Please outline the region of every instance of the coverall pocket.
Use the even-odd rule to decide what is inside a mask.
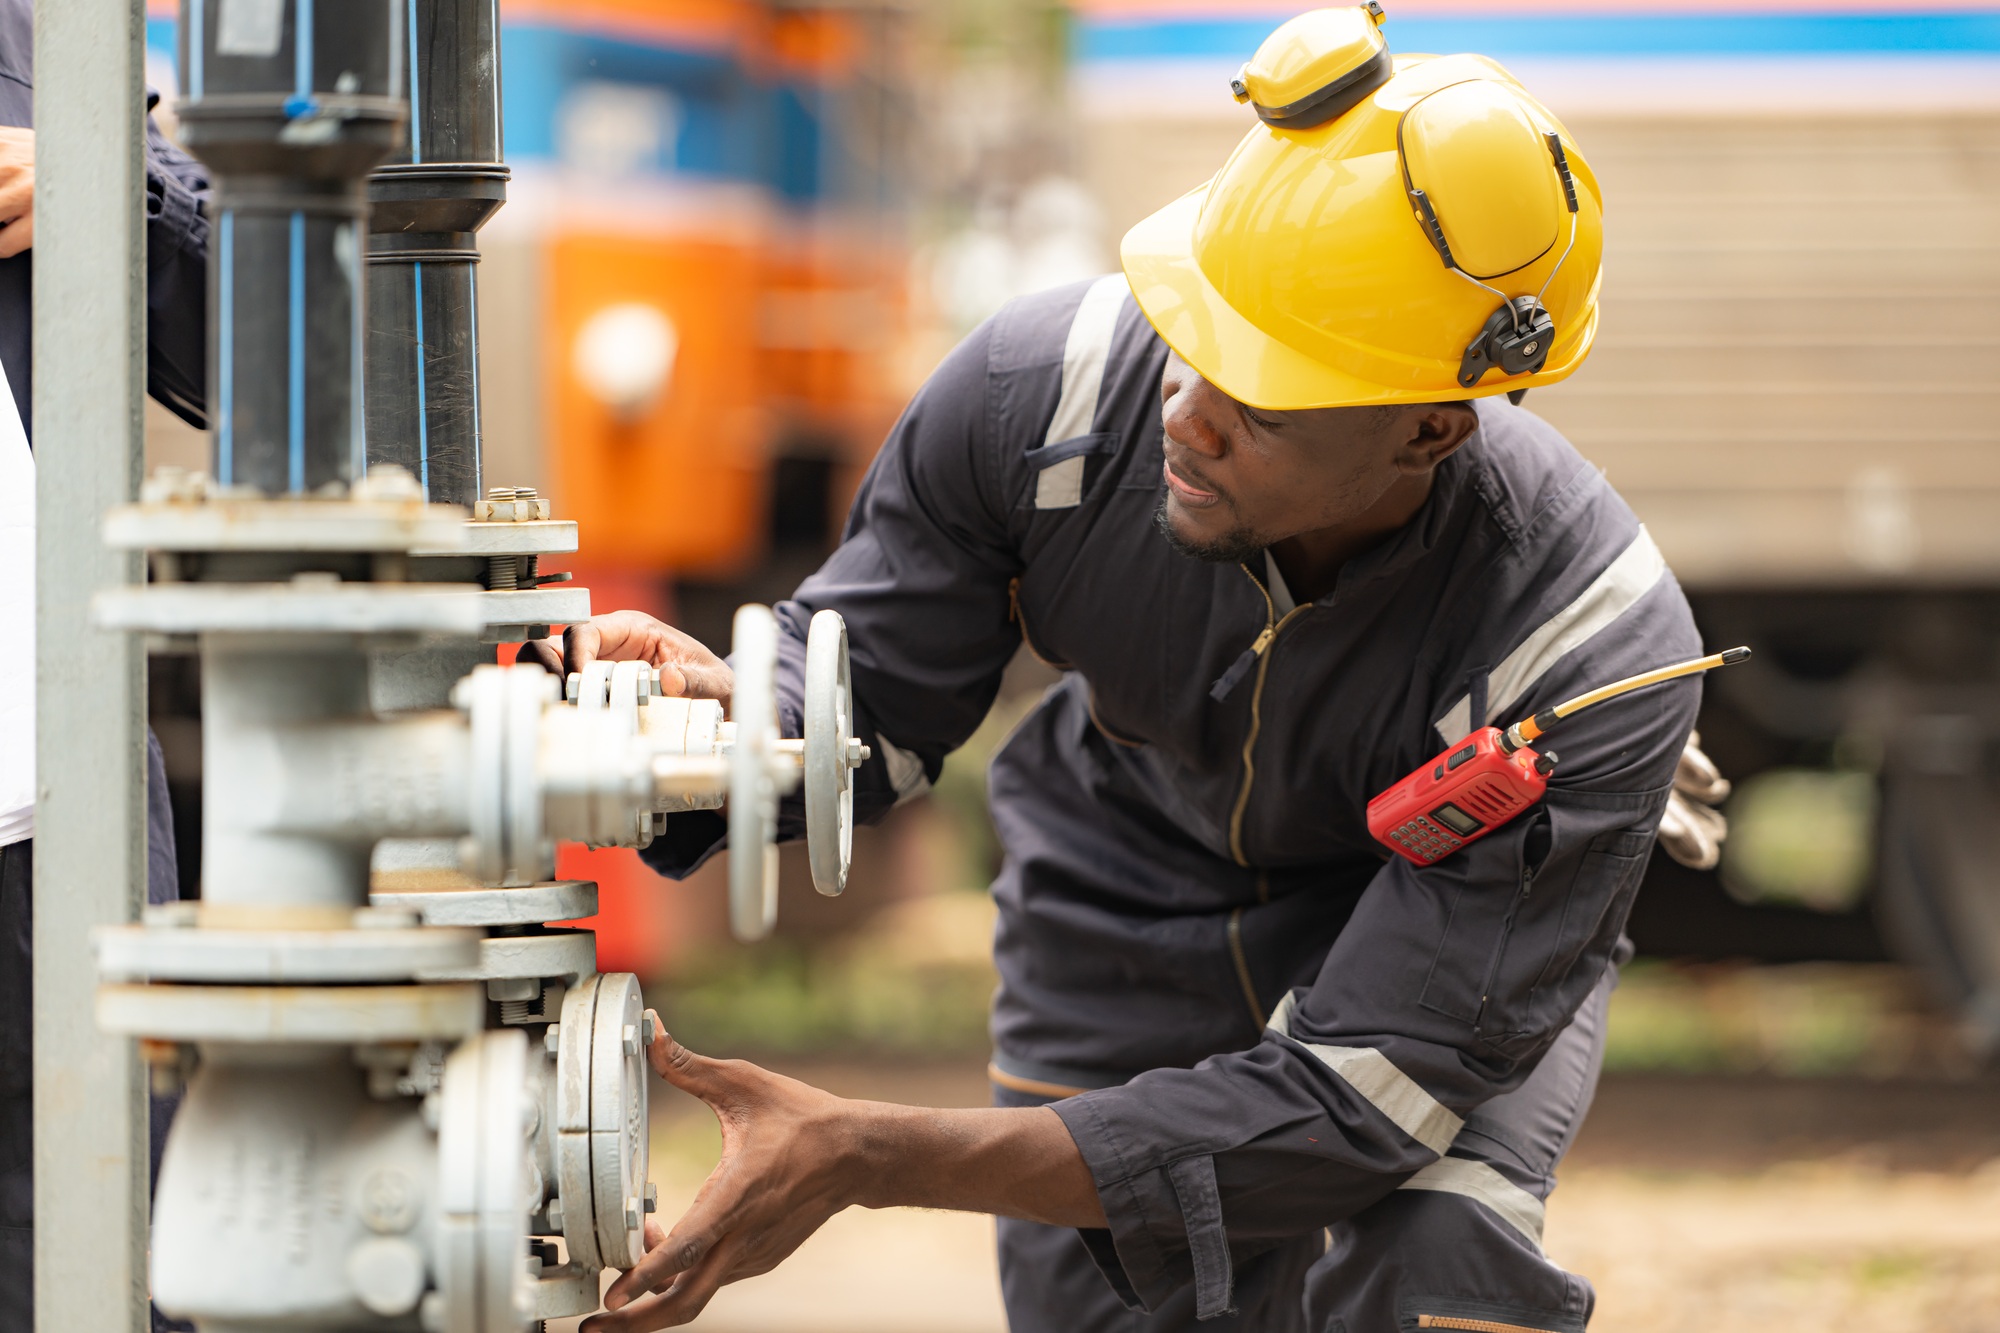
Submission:
[[[1541,905],[1534,942],[1541,950],[1523,950],[1523,971],[1534,966],[1534,977],[1519,1011],[1522,1021],[1513,1025],[1537,1034],[1564,1024],[1585,993],[1596,984],[1615,949],[1634,894],[1645,869],[1653,839],[1650,831],[1625,829],[1604,833],[1592,839],[1575,875],[1567,884],[1537,885],[1547,891],[1551,900]]]
[[[1439,891],[1452,894],[1449,914],[1419,1001],[1424,1008],[1471,1025],[1476,1034],[1482,1029],[1482,1016],[1528,876],[1523,856],[1523,835],[1485,838],[1428,872],[1431,876],[1448,867],[1455,877],[1438,884]],[[1547,819],[1539,809],[1522,822],[1528,825]]]
[[[1564,1026],[1601,976],[1615,948],[1645,866],[1652,839],[1650,828],[1616,827],[1589,834],[1589,823],[1602,828],[1605,812],[1555,808],[1549,813],[1558,842],[1573,849],[1566,855],[1552,856],[1526,881],[1492,975],[1478,1033],[1488,1049],[1514,1060],[1530,1056]]]

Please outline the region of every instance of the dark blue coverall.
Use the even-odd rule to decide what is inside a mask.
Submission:
[[[33,1256],[32,841],[0,847],[0,1329],[25,1333],[34,1327]],[[197,427],[203,426],[208,179],[202,167],[162,138],[149,116],[147,127],[147,387],[152,396]],[[32,250],[0,261],[0,357],[24,426],[32,439],[31,396]],[[0,0],[0,126],[33,127],[33,0]],[[157,904],[180,896],[163,764],[157,740],[148,733],[148,900]],[[173,1106],[155,1102],[152,1118],[153,1172]],[[163,1321],[155,1311],[155,1328],[186,1327]]]
[[[993,1077],[1001,1104],[1053,1104],[1090,1167],[1110,1225],[1083,1232],[1001,1220],[1002,1287],[1015,1333],[1221,1328],[1382,1333],[1436,1319],[1577,1333],[1590,1316],[1592,1289],[1541,1254],[1542,1202],[1595,1085],[1603,1012],[1634,898],[1698,703],[1698,685],[1684,680],[1580,714],[1548,738],[1561,760],[1543,803],[1428,869],[1391,857],[1366,831],[1367,800],[1489,719],[1505,723],[1602,683],[1699,653],[1683,594],[1639,523],[1597,470],[1537,416],[1498,397],[1478,400],[1479,430],[1437,470],[1432,496],[1409,524],[1341,569],[1334,592],[1286,613],[1264,566],[1206,563],[1174,552],[1153,525],[1163,492],[1160,381],[1167,352],[1116,276],[1016,301],[961,344],[906,410],[859,490],[841,546],[781,609],[783,721],[798,736],[807,619],[828,606],[847,619],[859,726],[877,756],[858,776],[857,810],[876,817],[923,787],[982,719],[1020,642],[1066,672],[993,760],[989,791],[1006,858],[998,882]],[[663,873],[683,874],[722,845],[720,816],[678,814],[645,855]]]

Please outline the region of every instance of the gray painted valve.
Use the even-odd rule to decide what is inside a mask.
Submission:
[[[777,821],[781,802],[803,784],[807,839],[815,888],[833,896],[844,891],[851,861],[853,832],[853,773],[871,754],[856,736],[845,624],[837,612],[823,609],[810,621],[806,658],[803,739],[779,736],[776,684],[779,627],[769,608],[749,604],[738,609],[733,625],[732,660],[735,676],[730,718],[717,701],[663,697],[657,669],[644,663],[599,661],[567,679],[565,695],[584,714],[605,714],[626,734],[641,738],[651,757],[656,799],[631,832],[609,831],[598,845],[646,846],[668,813],[727,807],[730,848],[729,887],[733,933],[747,942],[765,937],[775,923],[777,900]]]

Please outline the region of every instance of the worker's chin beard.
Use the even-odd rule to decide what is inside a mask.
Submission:
[[[1214,538],[1202,540],[1190,540],[1177,531],[1170,516],[1171,497],[1163,496],[1155,515],[1156,526],[1173,548],[1181,554],[1204,561],[1222,564],[1243,563],[1260,554],[1268,543],[1247,527],[1237,526]]]

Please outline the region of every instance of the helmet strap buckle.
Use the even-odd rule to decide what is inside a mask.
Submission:
[[[1555,333],[1553,319],[1536,295],[1525,295],[1508,300],[1496,309],[1464,351],[1458,376],[1460,387],[1473,388],[1488,370],[1497,368],[1510,377],[1541,371],[1546,362]]]

